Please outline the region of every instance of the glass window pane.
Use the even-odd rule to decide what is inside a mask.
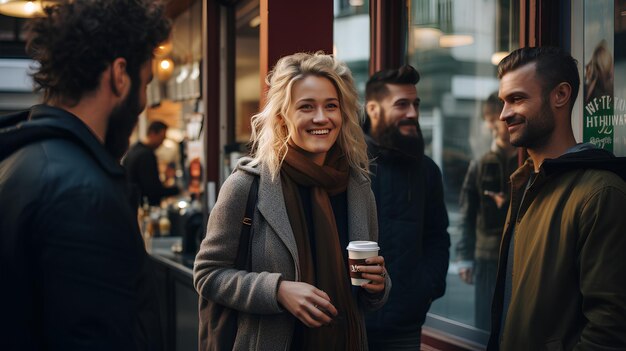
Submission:
[[[334,13],[335,17],[334,22],[333,49],[335,56],[346,63],[352,72],[360,97],[364,98],[365,84],[369,76],[370,39],[369,34],[365,35],[363,33],[369,33],[370,20],[369,19],[369,0],[335,0],[334,5]]]
[[[589,142],[613,152],[618,156],[626,156],[626,83],[624,79],[626,75],[626,51],[623,44],[626,37],[626,0],[584,0],[582,18],[574,18],[572,22],[579,26],[583,20],[582,59],[578,57],[582,72],[582,93],[579,98],[582,104],[582,136],[584,142]]]
[[[427,142],[427,152],[441,168],[444,177],[445,197],[450,219],[451,249],[446,295],[433,303],[429,313],[464,324],[482,336],[471,338],[486,341],[486,333],[478,331],[489,329],[491,299],[499,244],[506,208],[497,207],[495,199],[486,195],[485,191],[506,192],[500,182],[506,175],[486,156],[489,152],[508,155],[503,160],[514,159],[517,150],[500,148],[502,136],[496,141],[499,110],[497,98],[495,104],[485,102],[490,95],[497,92],[499,83],[496,74],[496,66],[500,59],[518,46],[519,19],[513,14],[519,14],[519,1],[511,0],[411,0],[409,6],[408,63],[417,68],[422,77],[417,87],[422,102],[420,108],[420,124]],[[472,268],[470,276],[465,283],[458,274],[462,268]],[[469,163],[475,163],[476,179],[468,176]],[[465,202],[459,206],[462,196]],[[495,173],[499,175],[487,177]]]
[[[236,43],[235,68],[235,140],[237,143],[244,144],[248,142],[250,138],[251,130],[250,120],[252,115],[258,112],[259,108],[259,97],[261,96],[260,57],[260,14],[259,5],[253,1],[244,1],[238,3],[236,14],[236,26],[235,39]]]

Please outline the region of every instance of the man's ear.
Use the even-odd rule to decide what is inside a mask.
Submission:
[[[378,102],[373,100],[371,100],[366,103],[366,112],[370,119],[373,127],[377,126],[379,122],[380,116],[380,109],[382,108]]]
[[[122,58],[117,58],[111,63],[110,74],[110,83],[111,89],[116,96],[120,97],[125,96],[130,88],[130,78],[127,72],[127,64],[126,59]]]
[[[552,101],[555,108],[568,107],[571,99],[572,88],[569,83],[562,82],[553,89],[552,94]]]

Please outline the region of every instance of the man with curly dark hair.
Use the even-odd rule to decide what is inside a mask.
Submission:
[[[158,304],[154,293],[155,283],[137,223],[135,207],[131,205],[124,171],[118,162],[128,147],[128,139],[146,102],[146,86],[151,79],[153,50],[170,35],[170,22],[164,16],[163,6],[151,0],[72,0],[46,9],[45,17],[34,19],[27,24],[27,51],[39,64],[33,76],[38,90],[43,91],[44,103],[21,113],[0,117],[0,267],[0,278],[4,285],[0,292],[0,350],[157,350],[162,347]]]

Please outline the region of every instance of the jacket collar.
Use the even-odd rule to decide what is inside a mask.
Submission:
[[[616,157],[610,152],[606,150],[597,148],[592,149],[586,148],[580,151],[567,153],[555,159],[549,159],[545,160],[541,167],[540,172],[544,171],[548,175],[557,174],[571,170],[578,169],[593,169],[610,171],[616,174],[626,181],[626,157]]]
[[[417,155],[418,156],[407,153],[399,149],[382,145],[369,134],[365,134],[365,139],[367,147],[368,156],[373,160],[371,163],[376,164],[378,159],[385,160],[395,163],[400,163],[415,164],[420,167],[426,154]]]
[[[260,166],[260,176],[258,200],[257,206],[259,211],[268,224],[283,242],[291,254],[295,262],[299,262],[296,244],[292,229],[289,222],[280,180],[280,176],[278,176],[272,181],[270,173],[266,167]],[[298,268],[296,271],[296,279],[299,279],[300,273]]]
[[[16,148],[22,146],[26,143],[49,138],[61,138],[70,139],[74,142],[82,147],[94,157],[104,170],[114,176],[124,176],[124,170],[120,164],[112,157],[95,135],[79,118],[65,110],[43,104],[33,106],[30,111],[29,120],[18,124],[10,128],[7,132],[13,136],[15,136],[14,140],[22,139],[22,142],[17,142],[12,146]]]
[[[550,177],[573,170],[589,169],[604,170],[612,172],[616,174],[626,181],[626,157],[616,157],[609,151],[602,149],[595,148],[593,149],[585,148],[579,151],[571,152],[562,155],[557,158],[544,160],[539,170],[539,175]],[[530,175],[534,170],[534,164],[531,158],[528,158],[523,166],[518,169],[511,177],[512,185],[517,188],[526,182]]]

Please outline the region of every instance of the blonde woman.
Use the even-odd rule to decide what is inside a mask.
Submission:
[[[376,206],[370,187],[365,141],[359,124],[357,95],[349,68],[329,55],[299,53],[280,59],[266,80],[269,87],[265,108],[252,118],[252,157],[242,159],[234,172],[222,186],[217,202],[210,216],[206,235],[195,261],[194,274],[195,287],[201,296],[240,311],[234,350],[362,350],[368,348],[362,311],[376,309],[384,304],[390,288],[390,280],[386,275],[383,256],[371,258],[359,270],[370,283],[352,288],[348,271],[346,247],[350,240],[377,240]],[[254,177],[260,177],[257,203],[253,219],[253,236],[250,255],[251,271],[236,270],[233,263],[236,257],[240,228],[251,183]]]

